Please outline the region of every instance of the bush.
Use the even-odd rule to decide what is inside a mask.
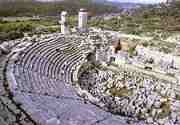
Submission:
[[[1,19],[0,17],[0,23],[4,22],[3,21],[2,17]]]
[[[53,28],[51,27],[47,29],[48,31],[48,32],[52,33],[60,31],[60,28]]]
[[[16,31],[11,31],[7,33],[3,32],[0,33],[0,40],[3,41],[8,40],[12,40],[24,37],[24,34],[22,32]]]
[[[176,94],[176,100],[180,100],[180,95]]]
[[[136,54],[135,51],[135,46],[131,47],[130,47],[128,51],[128,52],[131,57],[135,55]]]
[[[147,47],[149,45],[148,42],[144,42],[141,44],[145,47]]]
[[[171,52],[170,48],[164,47],[164,46],[160,48],[160,52],[161,51],[167,54]]]
[[[21,32],[25,32],[32,31],[34,27],[30,24],[26,24],[20,23],[21,24],[17,25],[17,30],[19,30]]]
[[[128,88],[123,88],[119,89],[115,88],[110,88],[110,90],[109,90],[112,95],[113,96],[122,97],[126,97],[132,95],[132,91],[127,89]]]
[[[0,40],[3,41],[7,39],[8,38],[8,34],[4,32],[0,32]]]
[[[8,38],[12,40],[24,37],[24,34],[22,32],[16,31],[12,31],[8,33]]]

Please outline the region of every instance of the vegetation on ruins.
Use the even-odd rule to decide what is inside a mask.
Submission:
[[[161,119],[165,118],[169,116],[171,112],[171,105],[169,100],[167,100],[167,101],[162,103],[161,106],[162,111],[159,113],[157,117],[160,119]]]
[[[176,99],[179,100],[180,100],[180,95],[176,94]]]
[[[59,30],[58,26],[56,29],[56,27],[52,27],[50,26],[57,25],[57,21],[55,19],[54,21],[50,19],[45,19],[43,20],[34,20],[18,21],[19,20],[15,21],[0,21],[0,41],[7,40],[11,40],[23,37],[24,35],[24,33],[35,34],[41,33],[41,34],[45,32],[49,33],[59,31]]]
[[[127,97],[132,95],[132,91],[128,90],[126,87],[122,88],[119,89],[114,86],[115,87],[110,88],[109,92],[113,95],[111,96],[123,97]]]
[[[135,54],[136,56],[135,47],[136,46],[133,46],[129,48],[128,52],[130,57],[134,56]]]

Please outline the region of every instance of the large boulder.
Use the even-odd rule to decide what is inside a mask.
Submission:
[[[10,47],[8,43],[9,42],[5,42],[0,45],[0,49],[2,52],[3,53],[8,54],[10,51]]]

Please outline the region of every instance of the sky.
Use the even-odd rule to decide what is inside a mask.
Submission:
[[[110,1],[123,2],[127,2],[140,3],[156,3],[165,2],[167,0],[107,0]]]

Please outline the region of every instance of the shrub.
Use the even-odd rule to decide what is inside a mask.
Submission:
[[[11,31],[7,33],[3,32],[0,33],[0,40],[3,41],[8,40],[12,40],[20,38],[21,38],[25,35],[21,32],[17,31]]]
[[[161,112],[156,116],[160,119],[161,119],[165,118],[169,116],[171,112],[170,102],[168,100],[167,102],[163,102],[161,105],[162,112]]]
[[[146,42],[144,42],[141,44],[145,47],[147,47],[149,44]]]
[[[17,30],[19,30],[21,32],[25,32],[32,31],[34,27],[30,24],[28,24],[24,23],[26,24],[20,23],[21,24],[17,25]]]
[[[25,35],[21,32],[17,31],[12,31],[8,33],[8,38],[12,40],[14,39],[21,38]]]
[[[180,100],[180,95],[176,94],[176,99],[179,100]]]
[[[7,37],[8,34],[4,32],[0,32],[0,40],[2,41],[6,40],[8,36]]]
[[[128,51],[128,52],[131,57],[135,55],[136,54],[135,51],[135,46],[131,47],[130,47]]]
[[[60,28],[53,28],[51,27],[47,29],[48,31],[48,32],[52,33],[60,31]]]

